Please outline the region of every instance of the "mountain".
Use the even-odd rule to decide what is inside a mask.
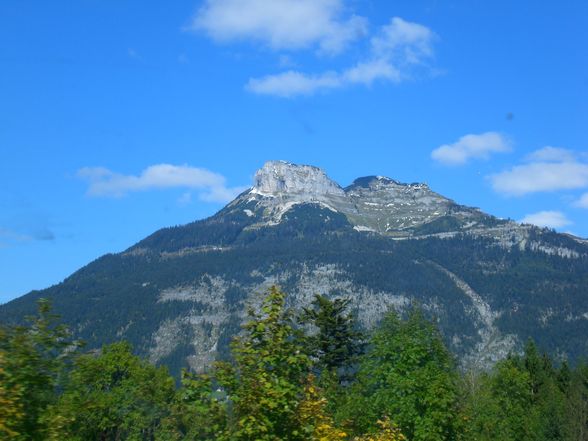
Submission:
[[[362,177],[343,189],[319,168],[270,160],[255,174],[254,185],[210,218],[158,231],[121,253],[105,255],[71,275],[59,285],[31,293],[0,306],[0,321],[9,322],[34,312],[37,298],[49,297],[65,322],[92,347],[125,338],[152,361],[169,365],[174,373],[184,364],[200,370],[217,358],[226,356],[230,339],[239,331],[248,307],[256,307],[268,286],[278,283],[287,294],[292,307],[307,306],[315,293],[349,297],[360,323],[367,328],[373,326],[391,306],[402,311],[416,302],[438,322],[448,344],[464,365],[487,366],[521,347],[530,336],[553,355],[573,361],[588,354],[588,243],[580,238],[500,219],[441,196],[422,183],[406,184],[381,176]]]

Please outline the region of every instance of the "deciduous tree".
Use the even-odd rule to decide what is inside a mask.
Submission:
[[[451,355],[444,345],[437,328],[425,318],[419,309],[411,309],[406,320],[401,319],[395,312],[388,313],[375,331],[370,341],[370,349],[362,358],[357,384],[351,391],[342,416],[352,419],[355,414],[356,430],[362,432],[373,431],[375,422],[385,416],[389,416],[409,440],[422,441],[438,441],[455,439],[456,433],[457,406],[456,373]]]
[[[52,423],[51,440],[130,440],[145,441],[154,440],[162,423],[169,414],[169,408],[174,396],[174,380],[168,374],[166,368],[158,368],[133,355],[129,343],[121,342],[103,347],[99,354],[89,354],[81,356],[77,359],[68,384],[58,403],[51,410],[49,419]]]
[[[66,326],[58,322],[58,316],[52,313],[50,302],[42,298],[38,303],[38,314],[27,318],[28,325],[6,326],[0,328],[0,351],[1,386],[14,411],[8,411],[6,406],[3,426],[15,433],[23,440],[46,440],[48,427],[44,415],[48,407],[56,401],[58,388],[62,383],[68,365],[79,346],[78,342],[73,341]]]
[[[251,310],[249,322],[244,325],[244,334],[236,339],[232,346],[234,365],[226,363],[217,365],[218,380],[228,393],[232,406],[230,429],[234,440],[305,440],[304,435],[298,424],[297,410],[303,395],[304,381],[310,367],[310,360],[304,348],[302,339],[293,326],[291,313],[285,309],[285,295],[275,286],[270,289],[259,312]]]

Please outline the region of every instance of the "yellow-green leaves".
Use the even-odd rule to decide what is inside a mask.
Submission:
[[[12,440],[13,439],[18,439],[19,435],[19,427],[24,416],[24,412],[22,400],[22,388],[19,384],[14,382],[9,372],[5,369],[6,361],[6,356],[5,352],[0,350],[0,439]]]
[[[285,294],[272,286],[264,300],[259,314],[251,310],[249,322],[244,325],[244,334],[233,342],[234,368],[220,365],[218,379],[231,398],[233,417],[229,427],[235,440],[250,440],[305,439],[302,435],[298,436],[297,409],[303,394],[303,382],[310,365],[310,358],[306,355],[300,336],[292,325],[290,312],[285,309]]]
[[[6,402],[5,410],[0,411],[0,425],[9,436],[24,440],[47,440],[49,425],[46,418],[47,409],[56,401],[58,388],[63,379],[68,362],[73,356],[79,344],[71,340],[68,330],[64,326],[57,323],[57,316],[52,314],[49,302],[42,299],[38,301],[38,315],[28,318],[28,326],[10,326],[0,327],[0,390],[0,398]]]

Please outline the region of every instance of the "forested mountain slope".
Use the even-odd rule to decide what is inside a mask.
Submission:
[[[512,351],[518,351],[530,336],[553,356],[574,359],[588,355],[588,245],[581,239],[490,216],[474,208],[462,206],[432,191],[426,184],[403,184],[384,177],[364,177],[343,189],[318,168],[271,161],[257,172],[254,185],[212,217],[182,226],[162,229],[123,252],[103,256],[51,288],[32,292],[0,307],[0,322],[11,322],[35,311],[35,299],[48,297],[66,322],[91,348],[120,339],[128,340],[154,362],[168,364],[174,370],[187,363],[196,370],[225,355],[231,338],[238,332],[248,306],[257,306],[266,288],[277,283],[287,293],[290,306],[307,305],[316,293],[349,298],[361,325],[372,327],[391,306],[402,311],[415,301],[437,320],[448,344],[463,363],[490,364]]]

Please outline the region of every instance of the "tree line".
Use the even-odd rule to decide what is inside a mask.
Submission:
[[[361,333],[348,309],[349,301],[316,296],[312,303],[298,313],[285,307],[285,294],[275,287],[269,290],[259,310],[251,310],[241,333],[232,342],[230,360],[215,363],[206,373],[182,372],[179,386],[164,366],[157,367],[134,355],[129,344],[121,341],[87,352],[52,312],[48,301],[39,301],[37,317],[30,317],[27,326],[0,326],[0,440],[193,440],[440,441],[444,440],[487,441],[588,440],[588,364],[580,363],[573,367],[564,362],[556,364],[547,354],[540,352],[533,342],[528,342],[522,355],[512,354],[488,371],[459,371],[435,324],[427,319],[417,306],[402,316],[391,310],[370,334]]]

